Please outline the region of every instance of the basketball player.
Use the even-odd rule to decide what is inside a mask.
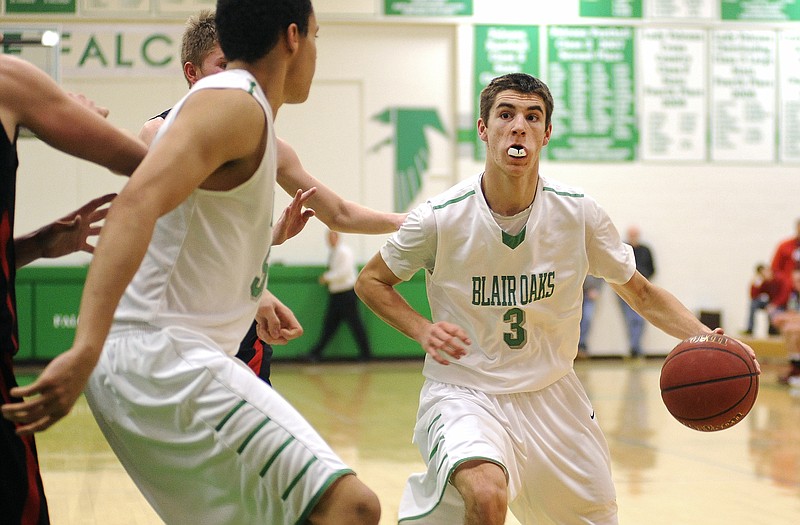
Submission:
[[[36,382],[18,393],[38,397],[6,409],[6,414],[22,424],[21,432],[43,430],[57,421],[73,403],[87,377],[87,402],[114,452],[165,523],[378,524],[380,508],[377,498],[287,402],[233,356],[265,290],[277,159],[273,116],[284,103],[301,103],[307,98],[315,68],[317,23],[309,0],[218,0],[217,27],[229,70],[200,81],[173,109],[148,154],[114,202],[87,276],[74,346],[51,362]],[[279,305],[267,330],[275,337],[294,338],[299,328]]]
[[[599,276],[648,320],[676,338],[712,332],[673,296],[636,273],[632,249],[624,244],[603,208],[582,192],[539,175],[540,152],[551,138],[553,101],[547,85],[527,74],[511,74],[496,78],[481,92],[477,130],[487,149],[485,171],[419,206],[363,269],[355,288],[365,303],[390,324],[421,344],[426,353],[423,387],[414,438],[428,467],[427,472],[409,477],[398,514],[403,523],[502,525],[509,507],[521,523],[617,523],[617,504],[611,477],[609,452],[593,409],[572,367],[578,348],[582,285],[587,274]],[[393,288],[413,276],[421,267],[427,269],[427,289],[433,323],[412,309]]]
[[[58,257],[78,250],[93,251],[86,241],[88,235],[97,235],[98,229],[92,225],[104,217],[105,211],[99,208],[111,200],[112,194],[91,201],[71,214],[30,234],[14,238],[16,180],[18,161],[16,148],[19,127],[24,126],[50,145],[65,152],[99,164],[119,173],[130,175],[144,156],[146,149],[143,143],[105,121],[107,110],[80,96],[69,96],[47,75],[29,62],[7,55],[0,54],[0,206],[0,296],[0,404],[21,402],[11,360],[19,348],[15,287],[16,269],[40,257]],[[39,471],[35,442],[32,435],[17,435],[15,423],[0,417],[0,521],[12,525],[41,525],[49,523],[48,511]]]
[[[296,152],[286,141],[278,138],[278,149],[277,182],[288,194],[297,196],[298,192],[304,189],[316,188],[316,192],[304,202],[313,210],[317,217],[333,231],[370,234],[395,232],[405,219],[406,214],[382,212],[368,208],[344,199],[312,176],[304,169]],[[190,88],[201,78],[224,71],[227,65],[227,61],[219,45],[213,11],[203,10],[188,20],[182,37],[181,56],[184,76]],[[240,344],[239,351],[236,356],[241,359],[265,381],[269,383],[273,348],[258,336],[258,323],[254,321]],[[167,110],[145,122],[139,133],[141,139],[150,144],[171,110]],[[273,239],[273,245],[281,244],[282,240]]]

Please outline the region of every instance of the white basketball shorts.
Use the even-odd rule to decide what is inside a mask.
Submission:
[[[339,478],[352,472],[295,409],[240,361],[228,355],[204,335],[178,327],[160,329],[142,327],[113,330],[86,390],[87,400],[106,439],[144,496],[167,524],[223,524],[240,525],[248,523],[295,524],[304,522],[327,488]]]
[[[592,407],[574,371],[547,387],[538,391],[510,394],[492,395],[464,387],[428,381],[423,386],[414,439],[428,467],[427,472],[409,477],[400,505],[399,518],[402,523],[423,523],[427,525],[450,525],[463,522],[465,509],[462,497],[450,482],[451,476],[460,464],[474,460],[486,460],[496,463],[506,471],[509,487],[509,507],[521,524],[582,524],[613,525],[617,523],[616,495],[611,476],[609,451]]]

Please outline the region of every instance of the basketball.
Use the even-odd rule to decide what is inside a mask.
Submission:
[[[680,342],[667,356],[661,369],[660,384],[662,399],[667,409],[679,422],[692,429],[707,432],[722,430],[734,426],[746,416],[754,405],[758,393],[759,379],[754,361],[739,342],[727,336],[718,334],[704,334],[688,338]]]

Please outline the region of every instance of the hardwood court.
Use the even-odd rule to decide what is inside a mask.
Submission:
[[[728,430],[705,434],[687,429],[672,419],[661,403],[658,382],[661,359],[644,361],[592,360],[575,364],[610,443],[622,525],[737,525],[795,525],[800,523],[800,391],[778,386],[774,379],[783,365],[764,365],[759,398],[753,411],[742,423]],[[379,496],[383,507],[382,524],[396,523],[396,509],[407,474],[423,469],[417,451],[410,441],[421,378],[419,362],[346,365],[274,365],[273,383],[310,421]],[[107,446],[82,398],[70,416],[38,438],[40,459],[53,525],[147,525],[161,523],[140,495]],[[511,516],[507,524],[519,523]]]

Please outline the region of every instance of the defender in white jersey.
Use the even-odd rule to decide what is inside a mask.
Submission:
[[[601,277],[650,322],[677,338],[710,331],[670,293],[652,284],[636,271],[633,255],[602,208],[583,192],[546,179],[539,174],[539,155],[551,136],[553,101],[546,84],[526,74],[509,74],[495,79],[481,92],[478,132],[487,149],[485,170],[418,207],[364,268],[356,285],[357,294],[384,320],[421,344],[426,353],[423,386],[414,437],[429,470],[409,478],[400,506],[401,523],[503,525],[508,507],[523,524],[617,524],[617,510],[608,449],[593,409],[571,366],[577,354],[583,282],[587,273]],[[393,288],[424,267],[432,322],[413,310]]]
[[[74,346],[53,361],[25,395],[41,394],[22,408],[23,431],[44,430],[67,412],[88,379],[87,399],[106,438],[140,490],[166,523],[377,524],[381,512],[377,498],[287,402],[234,356],[264,294],[267,275],[277,154],[273,117],[281,105],[306,100],[315,68],[317,23],[309,0],[218,0],[216,20],[220,43],[229,61],[228,71],[201,80],[173,109],[147,155],[111,208],[86,281]],[[296,337],[302,331],[292,313],[276,300],[268,330],[274,341]]]

